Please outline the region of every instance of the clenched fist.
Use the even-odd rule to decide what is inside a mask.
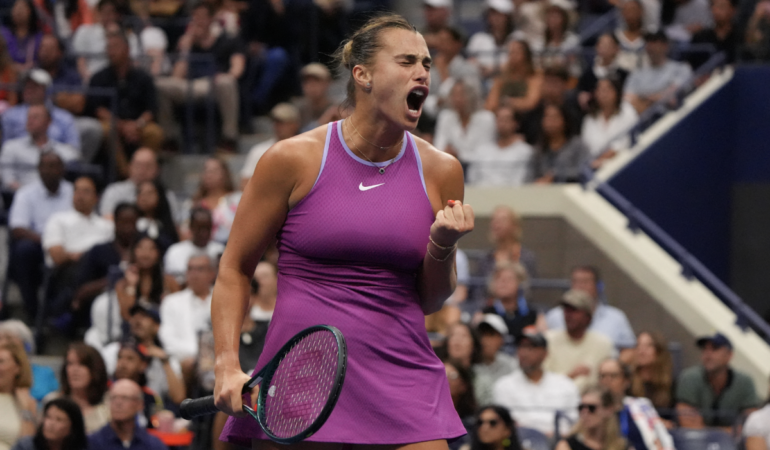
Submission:
[[[443,247],[452,247],[464,235],[472,231],[474,227],[474,215],[472,207],[457,200],[449,200],[444,208],[437,213],[436,218],[430,229],[430,236],[434,243]]]

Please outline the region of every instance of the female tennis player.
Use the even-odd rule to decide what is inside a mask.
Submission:
[[[431,59],[423,37],[402,16],[388,15],[372,19],[337,51],[341,66],[351,73],[347,98],[355,107],[351,117],[277,143],[261,158],[240,202],[213,294],[212,317],[216,351],[216,402],[218,409],[238,417],[229,419],[221,438],[263,450],[283,447],[268,440],[254,419],[243,417],[241,389],[250,377],[241,371],[238,356],[239,337],[248,299],[250,277],[262,253],[277,234],[279,254],[278,299],[257,369],[265,365],[294,334],[311,325],[326,324],[339,328],[347,340],[348,370],[338,403],[322,429],[295,447],[312,450],[332,450],[378,444],[411,450],[446,450],[448,440],[466,434],[450,398],[444,367],[432,350],[424,326],[424,315],[437,311],[455,288],[454,252],[459,238],[473,229],[474,217],[471,207],[462,203],[464,187],[460,162],[408,133],[415,128],[428,92]]]

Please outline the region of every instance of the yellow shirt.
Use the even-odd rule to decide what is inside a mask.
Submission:
[[[543,366],[545,370],[566,375],[579,365],[584,365],[590,368],[590,374],[586,376],[580,376],[573,379],[578,389],[582,392],[588,387],[598,382],[598,366],[603,360],[613,357],[615,352],[614,346],[610,339],[598,333],[588,330],[580,341],[575,341],[571,339],[565,330],[548,330],[545,335],[548,345],[548,355],[545,360]]]

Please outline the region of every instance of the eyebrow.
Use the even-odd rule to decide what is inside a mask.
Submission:
[[[419,58],[419,56],[415,54],[401,54],[396,56],[396,59],[405,59],[409,62],[416,62]],[[430,56],[425,56],[422,60],[423,63],[432,64],[432,60]]]

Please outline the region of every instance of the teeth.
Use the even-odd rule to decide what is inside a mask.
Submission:
[[[419,97],[423,97],[425,95],[424,91],[418,90],[414,91],[412,93],[419,96]]]

